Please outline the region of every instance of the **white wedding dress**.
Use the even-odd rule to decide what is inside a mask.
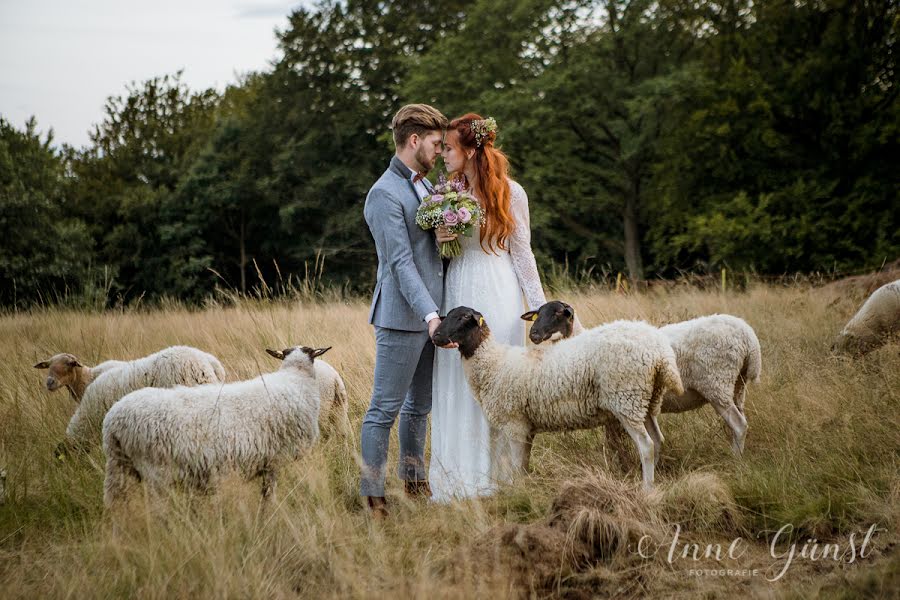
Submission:
[[[510,180],[511,210],[516,226],[506,243],[508,251],[497,250],[497,254],[487,253],[481,249],[477,227],[472,237],[460,237],[462,255],[451,259],[446,275],[442,309],[443,315],[456,306],[467,306],[482,313],[494,339],[506,344],[525,345],[525,323],[519,316],[528,309],[535,310],[546,302],[530,243],[531,237],[527,195],[519,184]],[[434,501],[443,502],[464,498],[492,494],[498,482],[492,480],[490,458],[491,429],[470,390],[463,369],[459,350],[437,348],[434,361],[431,442],[429,477]],[[527,308],[523,301],[523,292],[527,302]]]

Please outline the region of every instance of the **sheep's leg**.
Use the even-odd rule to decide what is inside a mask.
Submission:
[[[140,475],[135,469],[130,459],[122,453],[116,440],[110,446],[109,455],[107,459],[104,486],[104,503],[107,508],[111,508],[125,498],[132,483],[138,483],[142,480]]]
[[[719,415],[730,429],[732,433],[732,450],[736,456],[740,457],[743,452],[744,444],[748,427],[747,421],[744,415],[733,402],[729,401],[723,405],[717,402],[711,403]]]
[[[743,373],[738,375],[735,383],[733,399],[735,406],[744,415],[744,405],[746,386]]]
[[[645,420],[645,427],[652,439],[654,444],[654,465],[658,464],[660,455],[661,447],[664,440],[664,437],[659,427],[656,417],[652,415],[648,415]]]
[[[513,455],[513,444],[510,438],[510,433],[503,428],[492,428],[490,434],[490,466],[493,480],[499,483],[508,482],[512,481],[513,475],[512,465],[514,461]]]
[[[491,460],[494,477],[497,482],[506,483],[511,482],[528,464],[530,448],[530,441],[533,437],[529,427],[524,424],[509,424],[504,424],[502,428],[492,429],[491,436]]]
[[[638,449],[642,466],[643,481],[645,490],[652,490],[654,479],[654,442],[643,423],[636,423],[630,422],[624,419],[620,419],[621,424],[632,438]]]
[[[108,510],[125,497],[129,482],[129,476],[126,468],[118,459],[110,457],[107,461],[105,478],[104,483],[104,504]]]

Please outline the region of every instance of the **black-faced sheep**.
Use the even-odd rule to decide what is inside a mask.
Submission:
[[[574,339],[562,341],[549,347],[532,348],[504,345],[494,340],[482,315],[469,307],[457,307],[450,311],[433,336],[435,345],[458,344],[468,382],[489,423],[503,432],[496,447],[492,441],[492,462],[502,469],[505,462],[514,470],[527,469],[532,440],[536,433],[592,428],[616,419],[631,436],[640,453],[645,487],[652,487],[654,467],[663,438],[656,421],[662,399],[667,392],[682,393],[683,389],[671,347],[657,329],[641,322],[619,321],[586,332]],[[512,473],[501,471],[497,479],[507,479]]]

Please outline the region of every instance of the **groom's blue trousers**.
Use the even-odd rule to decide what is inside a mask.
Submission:
[[[385,469],[391,428],[399,413],[398,435],[400,456],[398,468],[399,476],[403,480],[422,481],[427,479],[424,456],[428,419],[432,404],[432,377],[434,348],[427,331],[411,332],[375,327],[376,355],[371,402],[362,424],[361,443],[363,465],[360,490],[361,496],[384,496]]]

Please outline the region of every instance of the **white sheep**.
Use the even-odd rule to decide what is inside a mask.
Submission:
[[[492,447],[492,464],[527,470],[531,444],[536,433],[591,428],[617,420],[631,436],[640,453],[645,487],[652,487],[654,468],[663,438],[656,421],[663,396],[668,392],[682,393],[683,389],[672,348],[658,330],[643,322],[619,321],[587,331],[577,338],[546,347],[532,348],[504,345],[494,340],[482,315],[471,308],[457,307],[450,311],[433,336],[435,345],[458,344],[469,385],[480,404],[489,423],[503,432],[497,448]],[[501,473],[500,479],[508,479],[509,473]]]
[[[734,316],[716,314],[669,325],[659,328],[674,350],[678,367],[685,390],[682,394],[669,393],[664,397],[661,413],[676,413],[696,409],[708,403],[714,408],[732,432],[732,449],[737,456],[742,454],[748,426],[744,412],[745,387],[748,381],[758,382],[761,370],[761,353],[759,341],[753,329],[743,320]],[[574,310],[568,304],[552,300],[539,309],[521,315],[524,320],[533,321],[530,337],[535,344],[548,340],[553,341],[577,335],[573,324]],[[622,435],[614,428],[609,428],[610,435]],[[612,439],[614,445],[621,449],[621,444]]]
[[[109,507],[126,497],[131,482],[145,481],[154,492],[178,482],[200,490],[213,489],[222,472],[236,470],[245,478],[261,477],[263,497],[271,497],[275,490],[278,469],[283,460],[294,458],[317,441],[319,434],[318,419],[320,400],[313,359],[329,350],[296,347],[270,353],[283,359],[280,370],[247,381],[194,387],[146,388],[130,393],[111,408],[103,421],[103,447],[107,457],[104,502]]]
[[[877,289],[865,302],[859,310],[846,325],[837,337],[832,347],[832,351],[844,353],[861,355],[876,349],[888,341],[891,335],[900,330],[900,280],[896,280]]]
[[[105,371],[95,379],[85,388],[83,397],[70,420],[66,431],[67,443],[82,450],[88,450],[97,441],[104,416],[112,405],[128,393],[146,387],[171,387],[179,385],[190,386],[211,383],[223,384],[225,380],[225,372],[219,360],[210,354],[189,346],[173,346],[139,359],[133,360]]]
[[[345,385],[340,375],[330,364],[323,360],[316,360],[314,364],[316,379],[319,387],[321,400],[319,422],[320,430],[324,435],[335,434],[345,439],[352,435],[348,414],[349,399]]]
[[[39,362],[32,366],[37,369],[50,369],[45,384],[48,391],[54,392],[62,388],[68,389],[72,398],[76,403],[80,403],[86,388],[95,378],[108,371],[127,364],[123,361],[109,360],[92,367],[85,366],[75,355],[68,353],[59,353],[44,361]]]

